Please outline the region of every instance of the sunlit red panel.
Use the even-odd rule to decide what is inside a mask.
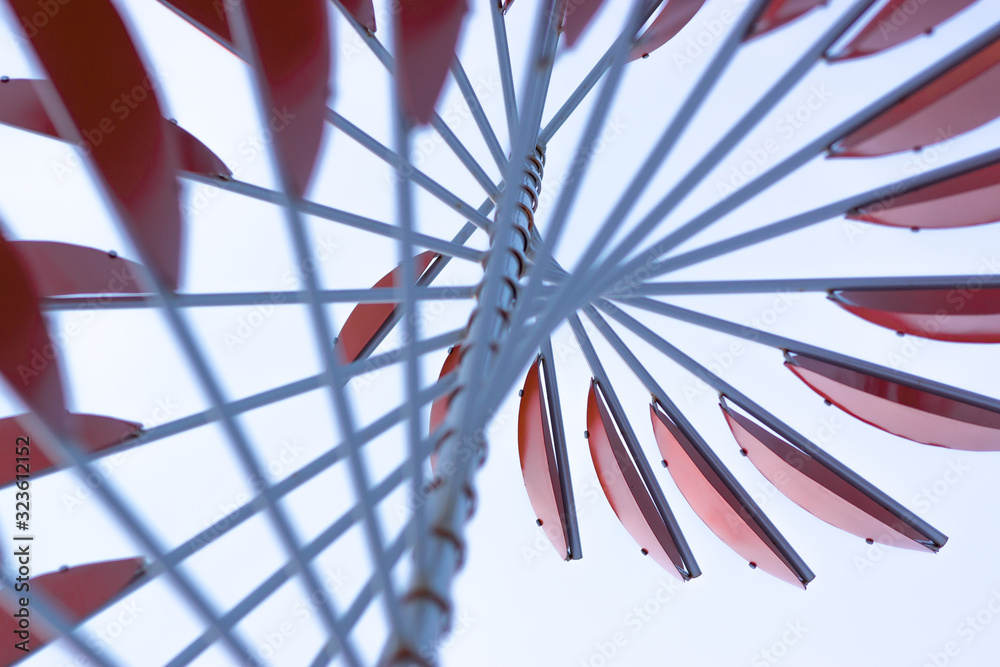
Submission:
[[[687,25],[704,4],[706,0],[671,0],[666,2],[660,12],[649,26],[638,38],[630,53],[630,61],[646,56],[665,44]]]
[[[407,117],[421,124],[428,124],[433,116],[434,108],[455,55],[455,51],[464,17],[468,9],[466,0],[399,0],[399,10],[395,15],[395,47],[398,86],[401,100]]]
[[[826,5],[828,0],[772,0],[765,7],[749,32],[748,39],[776,29],[796,19],[816,7]]]
[[[715,471],[681,431],[656,405],[652,403],[650,410],[654,432],[659,450],[675,483],[694,511],[719,538],[748,562],[783,581],[804,588],[811,578],[797,572],[796,568],[785,558],[757,521],[738,499],[726,482]]]
[[[937,26],[972,4],[977,0],[890,0],[882,9],[869,20],[866,24],[832,60],[845,60],[874,54],[905,42],[918,36],[930,33]]]
[[[722,404],[721,407],[733,435],[754,466],[785,496],[815,516],[834,526],[864,539],[888,545],[918,550],[936,551],[927,538],[890,512],[872,498],[817,460],[768,431],[747,417]]]
[[[861,420],[888,432],[921,443],[954,449],[977,451],[1000,451],[1000,413],[923,390],[914,388],[797,354],[789,354],[785,365],[816,392],[832,403]]]

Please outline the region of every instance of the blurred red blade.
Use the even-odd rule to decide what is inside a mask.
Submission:
[[[834,526],[859,537],[883,544],[911,549],[937,551],[936,547],[930,546],[926,537],[898,518],[861,490],[815,459],[765,429],[747,417],[732,410],[725,404],[720,405],[733,435],[755,467],[784,495],[815,516]]]
[[[359,304],[346,320],[334,345],[344,363],[349,363],[358,359],[369,344],[392,317],[398,304],[392,303]],[[418,276],[424,272],[436,255],[433,251],[426,251],[414,257],[414,264]],[[398,267],[378,281],[373,287],[378,288],[389,288],[397,286],[401,266]]]
[[[798,572],[782,554],[757,521],[738,499],[725,481],[718,475],[679,429],[654,403],[650,405],[650,414],[658,447],[678,488],[695,512],[716,535],[734,551],[753,565],[781,580],[804,589],[811,577]]]
[[[857,34],[841,51],[829,59],[833,61],[852,59],[877,53],[905,42],[923,34],[929,34],[936,26],[950,18],[975,2],[975,0],[890,0]]]
[[[604,0],[562,0],[562,5],[559,11],[563,13],[562,30],[568,47],[574,46],[601,6]]]
[[[555,451],[554,439],[548,416],[547,405],[543,403],[542,381],[539,370],[540,358],[531,366],[526,377],[521,397],[518,418],[518,446],[522,475],[529,500],[537,518],[538,523],[562,560],[569,560],[569,540],[565,520],[565,510]]]
[[[830,157],[848,157],[879,156],[922,147],[942,141],[976,128],[996,118],[1000,113],[1000,40],[983,49],[843,138],[831,148]]]
[[[130,586],[145,574],[144,558],[130,558],[81,565],[33,577],[30,582],[32,592],[39,591],[61,604],[70,621],[80,623],[114,601]],[[0,667],[14,664],[29,655],[14,646],[19,632],[18,619],[12,615],[18,609],[10,609],[0,620],[0,631],[9,639],[0,646]],[[35,651],[57,638],[44,631],[43,626],[31,625],[29,649]],[[4,601],[5,607],[11,603]],[[28,606],[28,614],[33,613]]]
[[[596,382],[592,381],[587,407],[588,440],[592,458],[604,493],[618,518],[627,531],[641,548],[668,572],[682,579],[685,566],[678,549],[670,535],[667,527],[655,506],[648,490],[643,483],[621,439]]]
[[[816,7],[826,5],[829,0],[772,0],[765,7],[755,22],[747,36],[748,39],[770,32],[800,17]]]
[[[648,55],[665,44],[687,25],[705,3],[706,0],[668,0],[660,12],[646,30],[638,38],[629,55],[631,61]]]
[[[11,244],[31,273],[38,296],[44,297],[81,294],[140,293],[145,291],[140,284],[143,268],[138,264],[101,250],[59,242],[41,241],[15,241]]]
[[[207,34],[230,45],[233,40],[225,14],[225,6],[224,1],[218,0],[159,0],[165,5]]]
[[[83,453],[95,453],[129,440],[139,435],[143,425],[137,423],[99,415],[71,413],[66,416],[70,429],[76,436]],[[27,414],[0,419],[0,440],[13,443],[19,437],[30,437],[30,470],[33,475],[51,467],[53,462],[46,453],[46,444],[42,437],[31,434],[30,423]],[[13,483],[15,479],[14,466],[0,468],[0,487]]]
[[[374,34],[377,28],[376,23],[376,18],[372,0],[340,0],[341,4],[348,13],[359,23],[367,29],[370,33]]]
[[[926,391],[914,388],[801,355],[788,353],[785,365],[810,387],[824,398],[855,417],[885,431],[916,442],[954,449],[977,451],[1000,451],[1000,413]]]
[[[51,341],[38,306],[39,295],[28,268],[12,244],[0,236],[0,312],[4,313],[0,321],[0,370],[9,385],[27,406],[52,428],[66,433],[66,416],[63,387],[60,374],[56,347]]]
[[[850,312],[869,321],[892,330],[921,337],[955,342],[1000,343],[1000,289],[978,287],[970,285],[962,289],[845,290],[832,293],[830,299]]]
[[[280,3],[267,0],[243,0],[237,3],[226,3],[229,12],[240,12],[241,5],[245,12],[253,48],[249,51],[246,44],[237,45],[244,54],[255,52],[267,86],[264,96],[271,108],[267,110],[267,128],[271,133],[283,168],[287,170],[293,194],[300,197],[304,195],[314,171],[325,126],[327,103],[330,96],[331,49],[325,0],[286,0]]]
[[[430,123],[437,99],[443,87],[449,69],[455,57],[455,51],[467,6],[466,0],[400,0],[399,11],[396,15],[395,52],[399,92],[407,117],[421,124]]]
[[[862,207],[846,216],[851,219],[891,226],[914,228],[949,228],[970,226],[1000,221],[1000,162],[961,174],[897,196]]]
[[[172,138],[165,132],[156,89],[159,83],[147,72],[121,20],[109,0],[63,3],[42,29],[32,29],[27,36],[63,104],[53,99],[49,114],[62,137],[80,137],[134,242],[151,263],[151,267],[171,289],[176,289],[180,275],[181,223],[176,176],[179,158]],[[6,0],[18,17],[30,16],[39,9],[35,0]]]

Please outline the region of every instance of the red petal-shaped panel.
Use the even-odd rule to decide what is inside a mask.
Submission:
[[[224,162],[201,141],[177,124],[169,121],[165,121],[168,132],[173,135],[179,152],[179,168],[184,171],[213,176],[221,175],[231,176],[232,172]]]
[[[849,214],[847,218],[885,225],[912,228],[949,228],[970,226],[1000,221],[1000,163],[967,172],[894,197],[885,201],[878,201]]]
[[[785,365],[816,392],[832,403],[861,420],[886,431],[917,442],[954,449],[977,451],[1000,451],[1000,413],[949,398],[800,355],[789,354]]]
[[[631,536],[659,565],[672,574],[683,579],[684,565],[679,552],[654,504],[649,492],[643,483],[617,431],[603,398],[598,392],[596,382],[592,382],[588,400],[587,419],[591,455],[603,490],[616,515]]]
[[[452,393],[435,400],[432,404],[429,421],[429,432],[433,433],[443,422],[446,416],[453,394]],[[439,380],[456,369],[461,358],[461,345],[456,345],[449,350],[449,353],[443,364],[439,376]]]
[[[563,6],[560,11],[564,12],[562,28],[566,41],[567,46],[573,47],[602,4],[604,0],[563,0]]]
[[[455,51],[467,6],[466,0],[400,0],[396,21],[395,51],[399,91],[407,116],[422,124],[430,123],[437,99],[443,87],[447,73],[455,57]]]
[[[178,162],[177,150],[170,136],[165,132],[156,90],[159,82],[146,71],[121,20],[109,0],[62,3],[43,28],[29,31],[28,37],[67,111],[66,119],[52,117],[60,135],[79,137],[97,168],[135,244],[148,256],[155,270],[171,289],[176,289],[180,273],[181,223],[176,176]],[[18,17],[30,17],[39,10],[35,0],[7,0]]]
[[[828,0],[772,0],[765,7],[751,29],[747,37],[748,39],[774,30],[796,19],[816,7],[826,5]]]
[[[973,4],[977,0],[890,0],[832,60],[843,60],[861,57],[877,53],[929,32],[936,26]]]
[[[220,0],[159,0],[170,8],[203,31],[227,43],[232,44],[232,37],[225,13],[225,3]]]
[[[341,4],[348,13],[371,33],[375,33],[377,27],[375,13],[372,0],[340,0]]]
[[[144,559],[140,557],[81,565],[33,577],[30,582],[31,592],[40,591],[63,606],[69,619],[74,622],[81,622],[101,610],[113,601],[144,574]],[[9,639],[0,645],[0,667],[11,665],[23,659],[27,654],[14,646],[19,629],[18,620],[12,614],[17,610],[9,610],[0,621],[0,632]],[[30,650],[35,651],[54,639],[40,626],[32,624],[30,628]],[[33,613],[29,607],[29,614]]]
[[[983,125],[1000,115],[1000,40],[983,49],[848,135],[833,146],[830,157],[879,156],[921,147],[945,140]]]
[[[67,417],[69,428],[74,433],[83,452],[95,453],[136,437],[141,432],[142,424],[99,415],[69,413]],[[30,437],[30,472],[36,474],[52,466],[53,462],[46,453],[44,440],[30,432],[30,421],[25,414],[19,416],[0,419],[0,437],[2,441],[13,443],[18,437]],[[15,473],[13,465],[0,468],[0,487],[15,482]]]
[[[295,195],[303,196],[313,173],[321,144],[330,89],[331,52],[325,0],[288,0],[279,3],[268,0],[244,0],[243,5],[261,68],[269,90],[268,128],[273,134],[276,148],[285,169],[289,172],[290,183]]]
[[[645,56],[665,44],[687,25],[704,4],[706,0],[667,0],[665,5],[647,29],[637,40],[630,53],[629,60],[634,60]]]
[[[865,539],[888,545],[920,550],[935,550],[928,547],[926,537],[902,521],[862,491],[818,461],[765,429],[750,419],[731,410],[726,405],[720,405],[733,435],[755,467],[784,495],[817,517],[836,527]]]
[[[122,293],[139,293],[144,291],[139,282],[143,273],[141,265],[101,250],[59,242],[41,241],[15,241],[11,244],[27,266],[32,276],[38,295],[43,297],[79,294]]]
[[[564,520],[565,513],[552,432],[550,427],[547,407],[544,401],[538,360],[529,369],[521,395],[518,419],[518,445],[522,475],[531,505],[542,528],[558,554],[565,560],[569,560],[569,542]]]
[[[804,588],[809,580],[803,580],[792,565],[784,558],[759,524],[741,503],[726,483],[712,468],[674,423],[655,404],[654,403],[650,408],[652,423],[658,447],[678,488],[696,513],[718,537],[741,556],[760,569],[786,582]]]
[[[28,268],[12,244],[0,236],[0,338],[0,370],[9,385],[29,407],[53,428],[64,430],[66,423],[63,388],[58,366],[57,350],[49,336],[38,306],[39,295]]]
[[[850,312],[873,323],[896,331],[927,338],[957,342],[990,343],[1000,342],[1000,288],[977,288],[971,285],[964,288],[946,289],[854,290],[837,291],[830,296],[832,300]]]
[[[344,363],[353,362],[359,357],[369,343],[392,316],[397,304],[393,303],[377,303],[373,304],[360,304],[354,309],[343,325],[335,345]],[[413,258],[418,276],[423,273],[435,256],[434,251],[426,251]],[[374,288],[390,288],[398,285],[397,277],[402,267],[398,267],[374,284]]]

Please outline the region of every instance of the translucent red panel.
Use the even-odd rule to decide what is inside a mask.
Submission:
[[[78,138],[90,156],[135,243],[152,264],[152,268],[170,288],[176,289],[180,273],[181,225],[176,174],[179,159],[174,143],[165,132],[158,99],[158,81],[145,69],[122,22],[109,0],[63,3],[42,29],[31,31],[28,37],[66,112],[52,119],[61,136]],[[8,0],[17,16],[30,16],[39,10],[35,0]]]
[[[396,307],[395,303],[359,304],[344,323],[336,342],[335,347],[345,363],[355,361],[391,318]],[[435,256],[435,252],[427,251],[418,255],[413,260],[418,275],[424,272]],[[390,288],[398,285],[397,277],[402,268],[398,267],[374,284],[374,288]]]
[[[105,251],[58,242],[42,241],[15,241],[10,243],[22,259],[31,273],[38,295],[43,297],[63,295],[118,293],[137,293],[145,291],[140,283],[144,272],[141,266]]]
[[[142,424],[98,415],[69,413],[67,417],[68,429],[75,437],[83,452],[90,453],[98,452],[136,437],[141,432]],[[19,437],[30,437],[30,470],[33,475],[53,466],[53,462],[46,453],[46,444],[42,439],[31,432],[30,421],[25,414],[19,416],[0,419],[0,437],[3,441],[12,443]],[[15,478],[14,466],[0,467],[0,487],[14,482]]]
[[[564,520],[565,513],[552,432],[549,421],[547,406],[543,397],[542,384],[539,368],[541,361],[537,360],[529,369],[521,395],[518,419],[518,448],[523,479],[531,505],[542,528],[558,554],[565,560],[569,560],[569,540]]]
[[[883,544],[919,550],[937,550],[928,546],[927,538],[894,515],[869,496],[820,462],[765,429],[747,417],[735,412],[723,404],[721,407],[733,435],[755,467],[784,495],[815,516],[847,532]]]
[[[451,401],[457,389],[450,393],[437,399],[432,403],[429,421],[429,433],[434,433],[445,420]],[[439,379],[443,378],[457,368],[462,356],[462,350],[461,345],[457,345],[450,349],[439,374]],[[437,441],[430,457],[432,471],[436,472],[439,446],[441,441]]]
[[[121,560],[93,563],[69,568],[30,578],[31,592],[41,592],[60,603],[69,619],[74,622],[81,622],[116,600],[124,591],[144,575],[144,558],[131,558]],[[19,629],[17,619],[12,615],[18,609],[10,609],[0,617],[0,632],[8,639],[0,645],[0,667],[14,664],[28,655],[14,646]],[[29,606],[30,617],[33,621],[30,626],[30,650],[35,651],[56,638],[50,635],[35,615],[35,611]]]
[[[772,0],[765,7],[749,32],[748,39],[774,30],[796,19],[816,7],[827,4],[827,0]]]
[[[562,0],[562,10],[564,14],[562,29],[568,46],[572,46],[576,43],[583,32],[603,3],[603,0]]]
[[[658,447],[677,486],[694,511],[723,542],[756,567],[788,583],[805,588],[810,578],[799,574],[790,562],[782,555],[757,521],[741,503],[725,481],[718,475],[679,429],[654,403],[650,408],[652,423]]]
[[[847,218],[891,226],[914,228],[944,228],[963,227],[1000,221],[1000,164],[993,164],[881,201],[874,202],[849,214]]]
[[[245,0],[242,4],[248,21],[252,39],[267,86],[265,97],[269,106],[267,113],[267,125],[274,138],[275,146],[283,167],[287,172],[293,194],[301,196],[306,192],[318,156],[325,123],[331,66],[330,32],[327,25],[326,0],[288,0],[278,3],[267,0]]]
[[[638,545],[662,567],[673,575],[683,579],[684,565],[680,553],[642,480],[621,439],[596,382],[592,382],[588,400],[587,419],[590,451],[601,485],[608,500],[620,521]]]
[[[400,0],[396,21],[395,51],[399,92],[407,117],[424,125],[430,122],[437,99],[443,87],[448,71],[453,60],[464,16],[468,9],[466,0]]]
[[[850,312],[869,321],[892,330],[926,338],[958,342],[991,343],[1000,342],[1000,289],[969,285],[959,288],[947,289],[853,290],[836,291],[829,298]]]
[[[166,126],[168,130],[168,134],[172,134],[178,150],[179,167],[184,171],[213,176],[221,175],[231,176],[232,172],[222,160],[198,139],[175,123],[166,120]]]
[[[59,371],[57,350],[49,336],[38,306],[39,295],[29,270],[10,242],[0,236],[0,345],[0,370],[10,388],[16,392],[28,407],[53,428],[64,430],[66,425],[63,388]]]
[[[832,60],[844,60],[874,54],[930,32],[934,27],[955,15],[977,0],[890,0],[852,39]]]
[[[1000,115],[1000,42],[994,42],[848,135],[834,145],[831,151],[831,157],[879,156],[917,148],[942,141],[985,124]]]
[[[647,29],[640,36],[630,52],[630,61],[645,56],[667,43],[671,39],[691,20],[704,4],[706,0],[669,0]]]
[[[785,365],[815,391],[832,403],[865,422],[896,435],[921,443],[955,449],[978,451],[1000,451],[1000,413],[926,391],[910,387],[801,355],[789,354]]]
[[[363,26],[371,33],[375,33],[377,27],[375,13],[372,0],[341,0],[341,4],[354,19]]]
[[[232,43],[232,37],[225,13],[225,3],[219,0],[159,0],[204,31],[210,33],[226,42]]]

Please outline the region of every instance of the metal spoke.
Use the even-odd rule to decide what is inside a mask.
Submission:
[[[953,289],[964,289],[971,285],[981,288],[1000,288],[1000,277],[974,274],[970,275],[888,277],[881,276],[867,277],[788,278],[754,280],[733,280],[693,282],[647,282],[631,288],[630,294],[636,296],[708,295],[750,294],[780,292],[827,292],[841,290]]]
[[[509,143],[513,144],[516,133],[518,115],[509,46],[509,42],[507,38],[505,21],[501,6],[502,0],[491,0],[490,4],[491,18],[494,31],[494,39],[496,47],[502,89],[505,106],[505,113],[508,130]]]
[[[451,67],[452,73],[463,95],[477,125],[501,173],[504,173],[508,165],[508,161],[495,132],[475,91],[458,57],[456,57]]]

